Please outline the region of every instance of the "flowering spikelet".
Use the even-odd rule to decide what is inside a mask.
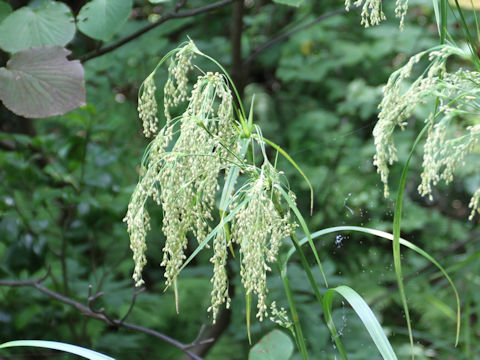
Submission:
[[[247,295],[251,293],[256,294],[258,298],[257,305],[258,310],[256,316],[261,322],[267,314],[266,298],[268,290],[266,280],[267,271],[271,270],[267,263],[275,262],[282,239],[287,236],[293,228],[289,221],[289,213],[282,217],[276,209],[273,199],[280,196],[279,191],[274,186],[278,181],[278,173],[267,161],[262,167],[260,174],[257,179],[253,180],[245,194],[250,199],[241,205],[232,222],[232,241],[240,245],[240,253],[242,258],[241,271],[240,275]]]
[[[382,0],[345,0],[345,7],[348,12],[351,6],[357,7],[361,7],[361,24],[367,28],[371,26],[379,25],[380,22],[386,20],[386,17],[382,9]],[[408,0],[396,0],[395,7],[395,14],[397,18],[400,18],[400,29],[404,29],[404,20],[406,13],[408,9]]]
[[[471,199],[469,206],[472,210],[471,209],[471,213],[469,217],[469,220],[473,220],[475,213],[480,213],[480,189],[478,189],[474,194]]]
[[[129,204],[127,213],[123,221],[127,223],[127,229],[130,236],[130,247],[133,252],[133,257],[135,264],[135,268],[133,276],[137,287],[143,284],[141,273],[146,261],[145,252],[147,247],[145,239],[147,233],[150,228],[150,218],[147,210],[144,205],[149,197],[158,199],[158,191],[156,187],[156,183],[161,169],[161,162],[165,154],[165,150],[171,137],[170,129],[164,128],[159,133],[152,142],[150,149],[150,157],[147,164],[142,164],[140,180],[136,187]]]
[[[477,101],[480,97],[480,73],[461,69],[454,73],[447,73],[445,67],[446,59],[454,53],[462,55],[459,50],[450,46],[444,46],[439,50],[423,52],[412,57],[404,67],[392,74],[384,90],[384,98],[379,106],[381,110],[378,122],[373,131],[376,148],[374,162],[385,186],[385,196],[388,196],[388,166],[397,160],[396,151],[392,137],[393,131],[397,126],[404,128],[415,107],[432,99],[438,99],[438,108],[436,114],[432,111],[426,120],[428,126],[428,135],[424,147],[423,169],[418,190],[421,195],[432,197],[432,189],[440,180],[444,180],[447,184],[453,180],[456,168],[465,163],[465,156],[474,151],[480,140],[480,124],[469,126],[463,129],[455,123],[459,119],[466,121],[480,113],[480,106]],[[428,52],[430,64],[426,71],[410,85],[406,91],[402,92],[403,81],[410,76],[412,68]],[[478,190],[471,199],[470,206],[472,208],[471,219],[478,209]]]
[[[362,7],[361,18],[361,25],[366,27],[378,25],[381,21],[386,20],[386,18],[382,10],[382,0],[358,0],[354,1],[350,0],[345,0],[345,7],[348,12],[352,5],[356,7]]]
[[[146,138],[148,138],[157,133],[158,129],[158,122],[157,113],[158,109],[157,102],[155,98],[156,87],[154,80],[154,73],[152,73],[144,81],[140,90],[141,94],[139,97],[138,106],[137,111],[138,109],[139,116],[142,121],[143,127],[143,132]]]
[[[271,313],[270,320],[278,325],[287,329],[291,328],[293,326],[292,322],[289,318],[284,308],[282,307],[278,309],[275,301],[274,300],[271,304],[270,309]]]
[[[192,60],[198,50],[193,42],[191,40],[177,52],[170,60],[170,64],[168,68],[168,78],[164,88],[164,113],[168,124],[171,120],[170,108],[178,105],[182,102],[186,101],[188,96],[188,74],[191,69],[193,69]]]
[[[225,303],[227,310],[230,306],[230,298],[228,292],[228,277],[226,267],[227,263],[228,251],[227,249],[230,244],[227,243],[227,239],[224,227],[221,226],[214,239],[213,250],[214,254],[210,260],[214,264],[213,275],[211,281],[212,285],[211,298],[211,305],[207,311],[212,312],[213,320],[214,324],[218,315],[219,307]]]

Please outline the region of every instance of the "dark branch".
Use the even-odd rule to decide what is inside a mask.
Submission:
[[[245,60],[244,65],[248,66],[260,55],[267,50],[277,44],[287,39],[293,35],[310,27],[324,20],[329,18],[341,14],[343,14],[347,11],[344,9],[340,9],[326,14],[321,15],[312,21],[303,25],[297,27],[283,34],[277,36],[273,38],[261,46],[256,50]],[[350,9],[354,11],[354,8]]]
[[[200,357],[188,349],[192,347],[192,344],[198,345],[213,341],[214,340],[210,339],[198,342],[198,338],[191,344],[184,344],[160,332],[120,320],[113,319],[106,314],[104,309],[102,308],[98,310],[93,309],[93,302],[104,294],[102,292],[92,295],[91,292],[91,286],[89,286],[88,306],[54,291],[51,290],[40,284],[45,280],[46,276],[43,277],[35,280],[12,281],[10,280],[0,280],[0,286],[17,287],[33,287],[51,298],[71,306],[87,317],[101,321],[111,326],[121,327],[146,334],[162,340],[176,347],[185,352],[191,359],[198,360],[204,360]]]
[[[204,13],[209,12],[227,5],[235,1],[236,0],[223,0],[205,6],[187,11],[180,12],[179,8],[187,2],[182,0],[176,7],[174,11],[166,13],[160,19],[140,29],[132,34],[109,45],[93,51],[82,56],[79,59],[82,63],[110,52],[118,48],[162,24],[169,20],[192,17]]]

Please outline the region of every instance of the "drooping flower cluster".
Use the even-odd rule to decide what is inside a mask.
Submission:
[[[131,239],[131,248],[134,254],[135,270],[133,277],[137,285],[142,285],[141,271],[146,262],[145,255],[146,246],[145,241],[146,234],[149,229],[149,216],[145,206],[147,199],[151,198],[162,207],[164,212],[163,229],[166,239],[163,251],[164,255],[161,265],[165,266],[166,285],[172,285],[185,258],[184,250],[187,245],[187,233],[191,232],[200,243],[210,231],[209,223],[218,187],[218,177],[221,170],[229,165],[232,155],[228,147],[234,148],[236,133],[234,128],[232,95],[224,77],[216,72],[199,77],[191,93],[186,111],[178,118],[169,120],[152,142],[143,161],[139,182],[132,196],[125,219]],[[173,105],[185,99],[184,90],[175,90],[173,81],[165,91],[165,97],[173,99]],[[180,74],[175,66],[169,69],[175,72],[176,84],[185,87],[186,74]],[[183,61],[186,51],[179,51],[177,64]],[[182,64],[182,71],[187,71],[191,68]]]
[[[268,289],[266,281],[267,271],[271,270],[267,263],[275,262],[282,239],[290,234],[294,226],[290,221],[288,213],[281,217],[275,202],[280,196],[279,190],[274,186],[279,184],[279,174],[270,163],[266,162],[262,167],[260,173],[257,178],[252,180],[248,187],[244,190],[244,194],[240,193],[237,195],[238,199],[232,206],[241,206],[232,221],[232,242],[239,244],[242,261],[240,274],[247,295],[252,293],[258,296],[256,317],[261,321],[267,314],[267,306],[266,301]],[[248,201],[240,202],[240,197],[247,197]]]
[[[214,264],[212,299],[212,304],[208,311],[212,311],[214,322],[220,306],[225,303],[228,308],[231,300],[228,295],[228,280],[225,266],[227,261],[227,248],[234,243],[239,245],[242,260],[240,275],[247,295],[252,294],[257,295],[257,317],[261,322],[267,314],[267,307],[266,303],[268,290],[266,280],[267,272],[271,270],[268,264],[276,261],[282,239],[289,235],[296,225],[291,221],[289,212],[282,216],[275,203],[279,206],[279,192],[274,185],[279,185],[279,173],[267,160],[258,173],[256,168],[252,166],[251,178],[233,197],[230,206],[230,212],[234,215],[231,221],[231,234],[228,240],[224,227],[219,228],[214,241],[214,254],[210,261]]]
[[[164,99],[166,124],[157,134],[149,146],[142,162],[139,181],[133,194],[124,220],[127,224],[135,263],[134,279],[137,286],[142,284],[142,270],[146,263],[146,235],[150,227],[150,218],[145,204],[150,198],[163,208],[163,231],[165,238],[161,265],[165,267],[166,286],[174,284],[186,259],[185,252],[190,234],[198,241],[200,249],[207,246],[207,240],[213,237],[213,255],[210,260],[213,265],[211,305],[207,311],[212,312],[214,323],[221,305],[230,306],[227,271],[228,249],[238,245],[242,260],[240,274],[246,293],[258,296],[257,317],[262,321],[267,314],[267,287],[266,278],[270,263],[276,261],[282,238],[287,237],[296,226],[290,220],[288,212],[284,215],[280,200],[280,173],[267,160],[261,131],[257,127],[257,134],[260,139],[247,135],[245,124],[238,126],[233,117],[234,109],[232,94],[224,75],[209,72],[199,76],[193,88],[187,88],[188,73],[192,68],[191,60],[195,54],[204,55],[190,42],[174,53],[170,63],[168,80],[164,89]],[[153,73],[143,84],[139,105],[146,135],[155,132],[156,108],[154,90]],[[260,168],[253,164],[248,165],[244,155],[249,143],[255,141],[260,144],[265,159]],[[219,177],[224,171],[227,176],[219,207],[220,223],[213,229],[215,198],[219,190]],[[175,117],[169,112],[184,101],[188,101],[182,115]],[[240,173],[244,174],[246,179],[242,178],[243,185],[235,193],[235,184]]]
[[[386,20],[386,17],[383,11],[382,6],[382,0],[345,0],[345,7],[348,12],[352,6],[361,8],[361,25],[365,26],[366,28],[377,25],[382,21]],[[395,14],[397,18],[400,18],[400,28],[403,29],[404,25],[404,20],[406,13],[408,9],[408,0],[396,0],[395,9]]]
[[[146,138],[149,138],[157,133],[158,129],[158,116],[157,118],[158,107],[157,102],[155,98],[156,86],[154,80],[153,73],[146,78],[141,87],[137,111],[138,109],[139,116],[142,121],[143,127],[143,132]]]
[[[397,150],[394,144],[392,136],[396,127],[404,128],[414,109],[419,105],[433,99],[437,100],[436,112],[432,111],[425,121],[428,125],[428,135],[424,148],[423,171],[421,177],[422,181],[418,188],[420,195],[432,197],[432,189],[441,179],[448,183],[453,180],[455,168],[464,163],[465,156],[474,151],[480,140],[480,125],[474,123],[463,128],[457,123],[460,121],[469,123],[480,114],[480,73],[461,69],[454,73],[448,73],[445,66],[447,58],[453,54],[463,55],[460,50],[451,46],[444,46],[439,50],[422,52],[412,57],[405,66],[393,73],[384,89],[384,97],[380,105],[379,119],[373,133],[375,139],[376,153],[374,157],[374,164],[381,175],[381,179],[385,188],[385,196],[389,196],[388,183],[389,166],[397,159]],[[413,66],[419,62],[428,53],[430,64],[426,71],[420,76],[404,91],[405,81],[411,74]],[[470,205],[472,209],[471,218],[478,209],[478,203],[473,196]]]
[[[165,267],[166,282],[169,286],[176,277],[185,258],[184,251],[187,245],[187,233],[191,232],[200,244],[210,231],[209,221],[213,220],[212,213],[215,203],[215,195],[219,187],[218,178],[221,170],[229,166],[232,156],[229,150],[234,147],[236,134],[233,127],[232,98],[230,91],[223,77],[217,73],[208,73],[198,79],[191,94],[189,106],[180,121],[180,135],[164,163],[158,179],[161,190],[160,199],[164,212],[163,229],[166,239],[164,250],[164,257],[161,265]],[[215,100],[219,100],[219,104],[215,104]]]

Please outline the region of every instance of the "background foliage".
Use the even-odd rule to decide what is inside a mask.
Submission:
[[[400,32],[389,3],[384,4],[392,19],[377,27],[362,29],[356,12],[336,14],[278,41],[278,37],[342,7],[339,1],[246,1],[240,26],[238,3],[225,5],[198,15],[171,19],[104,55],[101,50],[169,15],[206,6],[207,2],[195,1],[181,2],[182,8],[172,1],[122,1],[122,7],[114,6],[114,1],[58,2],[47,0],[27,4],[23,1],[0,2],[0,49],[0,65],[10,72],[7,60],[31,47],[65,46],[72,52],[68,61],[79,59],[84,72],[87,105],[60,116],[29,120],[13,113],[27,115],[9,105],[0,91],[0,174],[0,279],[36,279],[51,270],[43,285],[86,304],[89,284],[93,294],[102,291],[106,294],[94,301],[95,308],[104,307],[110,316],[121,319],[129,310],[134,292],[131,276],[133,266],[126,228],[121,222],[138,175],[135,170],[146,144],[136,112],[137,91],[140,84],[164,54],[190,36],[200,49],[227,67],[243,92],[247,106],[255,93],[254,113],[266,136],[282,145],[299,164],[314,185],[314,217],[308,217],[309,193],[300,176],[286,164],[282,164],[312,230],[338,225],[360,225],[391,232],[393,199],[383,199],[383,188],[372,164],[374,149],[371,132],[375,123],[382,88],[390,74],[413,54],[439,43],[431,2],[412,1],[404,32]],[[418,359],[472,359],[480,355],[480,328],[478,317],[480,298],[478,219],[468,223],[468,199],[479,183],[478,158],[471,157],[457,182],[439,189],[432,202],[417,196],[418,175],[407,182],[402,236],[427,250],[448,269],[461,294],[463,325],[460,346],[454,348],[455,326],[454,297],[446,282],[421,258],[405,250],[403,262]],[[246,359],[249,351],[242,294],[232,298],[232,311],[225,312],[214,328],[208,315],[211,269],[206,255],[184,270],[179,280],[180,312],[177,316],[172,292],[163,293],[163,271],[158,265],[162,249],[161,212],[153,213],[153,231],[149,238],[149,264],[144,274],[147,290],[137,297],[127,321],[162,332],[187,344],[194,339],[203,323],[207,326],[206,336],[219,336],[204,358],[211,359]],[[24,338],[62,341],[92,348],[120,359],[158,358],[179,360],[184,354],[173,346],[143,334],[122,329],[83,316],[79,311],[45,296],[32,287],[0,287],[0,342]],[[410,350],[392,268],[391,245],[368,236],[339,234],[325,237],[317,243],[331,287],[345,283],[360,293],[373,308],[401,359],[408,358]],[[289,273],[312,358],[335,358],[335,349],[301,267],[293,264]],[[372,359],[380,357],[363,326],[347,305],[339,300],[333,315],[351,359]],[[413,124],[398,136],[400,160],[405,160],[418,128]],[[286,307],[281,280],[272,272],[269,298]],[[251,325],[254,344],[275,326],[267,321]],[[24,349],[3,354],[22,354],[23,358],[42,359],[52,355],[46,350],[30,352]],[[37,22],[47,32],[18,32],[19,21]],[[420,173],[421,157],[413,158],[412,173]],[[400,166],[393,168],[392,180],[399,179]],[[53,16],[61,31],[49,27]],[[0,86],[7,87],[0,68]],[[232,283],[239,288],[240,280],[234,276]],[[239,262],[231,261],[232,274]],[[82,104],[81,93],[73,107]]]

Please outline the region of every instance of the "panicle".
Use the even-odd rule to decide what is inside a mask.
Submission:
[[[429,53],[428,51],[424,51],[410,58],[407,64],[392,74],[383,90],[383,98],[379,106],[380,112],[378,117],[378,121],[373,131],[375,146],[376,150],[373,163],[377,168],[377,172],[380,173],[381,179],[384,184],[384,192],[385,198],[389,196],[388,180],[389,168],[397,159],[397,151],[393,139],[393,133],[397,126],[404,129],[415,108],[420,104],[425,103],[437,87],[438,79],[445,73],[445,64],[446,58],[443,51]],[[419,62],[428,53],[431,61],[428,71],[419,76],[405,91],[405,80],[411,76],[413,66]]]
[[[258,296],[256,317],[261,321],[267,315],[267,307],[266,303],[268,290],[266,280],[267,271],[271,270],[268,264],[276,261],[281,241],[284,237],[288,236],[294,228],[290,221],[288,212],[284,217],[280,215],[273,200],[281,197],[275,186],[278,182],[278,173],[269,162],[265,162],[258,177],[252,180],[244,194],[236,194],[249,200],[245,202],[236,201],[233,206],[241,206],[232,221],[232,241],[239,245],[242,260],[240,276],[247,294],[253,293]]]
[[[461,126],[459,121],[468,122],[473,120],[480,111],[480,73],[462,69],[452,73],[446,72],[446,59],[454,53],[461,54],[457,49],[447,45],[437,50],[420,53],[411,58],[404,67],[392,74],[387,84],[384,88],[384,97],[380,105],[379,118],[373,132],[376,149],[374,157],[374,164],[381,175],[381,179],[385,187],[385,196],[388,196],[388,167],[397,160],[396,151],[392,136],[396,127],[404,128],[415,107],[428,101],[436,99],[437,103],[436,109],[431,112],[425,121],[428,125],[427,139],[424,145],[424,153],[422,166],[421,183],[418,187],[420,195],[432,198],[432,190],[442,179],[447,184],[454,180],[454,173],[458,166],[465,164],[465,157],[477,149],[480,138],[480,125]],[[411,75],[412,68],[427,52],[430,63],[426,71],[420,76],[403,92],[405,80]],[[471,219],[478,209],[478,190],[473,196],[470,203],[472,210]]]

